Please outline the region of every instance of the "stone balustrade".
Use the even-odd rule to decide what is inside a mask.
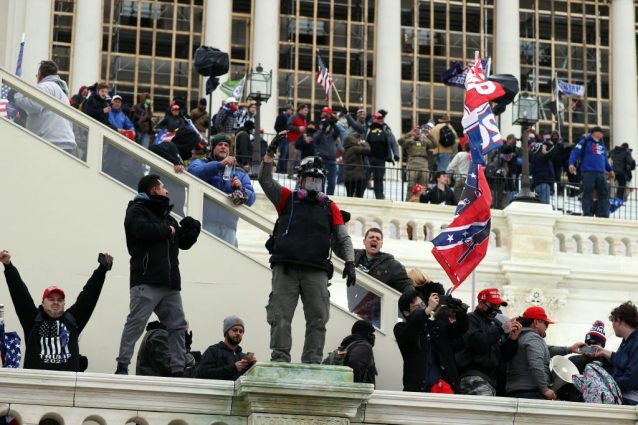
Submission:
[[[531,424],[536,423],[597,425],[602,424],[635,425],[638,420],[636,407],[600,405],[493,397],[412,393],[374,390],[371,385],[352,383],[352,371],[348,367],[270,363],[258,363],[236,382],[226,381],[74,373],[2,369],[0,375],[0,415],[10,414],[22,425],[37,424],[44,419],[62,425],[266,425],[429,424]]]

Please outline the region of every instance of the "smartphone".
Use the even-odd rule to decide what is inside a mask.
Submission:
[[[598,350],[597,347],[593,346],[584,346],[580,348],[579,352],[586,355],[593,356],[597,353]]]

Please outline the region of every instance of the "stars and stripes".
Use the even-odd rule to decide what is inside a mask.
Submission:
[[[53,321],[43,321],[38,330],[40,338],[40,358],[43,363],[60,364],[66,363],[71,356],[68,345],[70,333],[67,327],[58,319]]]
[[[333,84],[333,80],[331,75],[328,70],[321,58],[320,55],[317,55],[318,67],[318,71],[316,77],[316,82],[321,85],[324,91],[327,99],[331,88]]]
[[[490,207],[492,200],[491,193],[484,175],[484,167],[475,163],[471,163],[468,173],[465,187],[458,203],[453,221],[432,241],[433,245],[432,253],[452,281],[454,288],[461,284],[472,272],[486,255],[491,225],[491,218]]]
[[[8,99],[9,87],[3,84],[0,88],[0,117],[8,118],[8,105],[9,103]]]
[[[5,332],[5,327],[4,323],[0,323],[0,347],[1,365],[5,368],[18,368],[20,363],[21,357],[20,344],[21,340],[16,332]]]

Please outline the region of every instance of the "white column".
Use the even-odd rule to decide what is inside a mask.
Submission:
[[[401,17],[401,9],[396,0],[377,0],[377,27],[375,61],[375,110],[384,109],[388,111],[386,122],[397,137],[401,134]]]
[[[493,74],[509,74],[513,75],[518,79],[520,84],[520,46],[519,23],[519,0],[496,0],[495,7],[495,33],[494,37],[495,49],[495,54],[493,60]],[[520,127],[512,125],[512,107],[510,104],[500,116],[500,130],[504,139],[510,133],[520,134]]]
[[[272,94],[267,103],[262,103],[260,111],[261,115],[260,126],[264,128],[266,133],[274,133],[274,123],[277,117],[278,111],[278,67],[279,49],[278,45],[279,39],[279,10],[280,2],[277,0],[260,0],[254,2],[254,9],[252,51],[252,65],[254,69],[260,62],[265,72],[272,70]]]
[[[232,7],[232,0],[207,0],[205,4],[205,26],[204,45],[214,47],[226,52],[230,55],[231,41]],[[212,104],[208,106],[211,108],[211,117],[215,114],[221,105],[222,100],[227,97],[218,87],[213,93]],[[227,74],[219,77],[222,83],[229,78],[230,74]],[[208,78],[204,78],[204,84],[207,79]]]
[[[49,51],[50,47],[52,12],[52,1],[30,0],[25,0],[25,6],[26,12],[24,20],[25,44],[23,62],[23,78],[30,83],[35,83],[36,79],[35,77],[41,61],[50,59]],[[17,38],[19,45],[21,34]],[[13,68],[15,68],[14,62]]]
[[[21,37],[24,27],[25,4],[21,1],[15,0],[0,1],[0,46],[4,46],[3,50],[0,54],[0,66],[11,72],[15,72]]]
[[[635,153],[638,146],[638,135],[636,118],[638,114],[636,51],[635,15],[634,4],[633,0],[613,0],[610,24],[611,31],[612,61],[612,73],[611,77],[612,87],[612,122],[611,132],[613,145],[618,146],[623,143],[628,143]]]
[[[76,2],[76,15],[74,21],[74,32],[73,36],[74,42],[71,69],[70,89],[73,94],[83,85],[89,85],[100,80],[99,58],[101,50],[102,34],[101,34],[102,4],[102,0],[83,0]],[[94,60],[87,60],[90,56]]]

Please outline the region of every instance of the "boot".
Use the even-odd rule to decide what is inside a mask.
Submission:
[[[128,375],[128,368],[126,365],[119,363],[118,362],[117,367],[115,373],[116,374],[124,375]]]

